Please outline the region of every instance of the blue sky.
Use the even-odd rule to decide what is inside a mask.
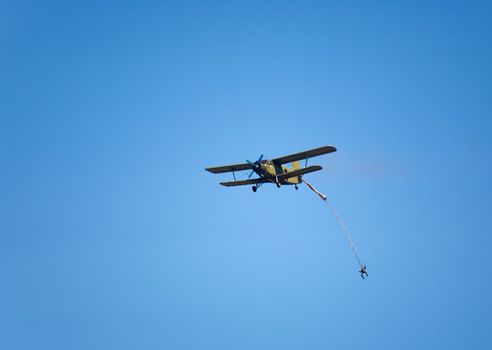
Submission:
[[[486,1],[339,2],[317,1],[182,1],[178,2],[148,1],[6,1],[0,3],[0,349],[361,349],[490,349],[491,322],[491,176],[492,6]],[[348,243],[330,210],[307,188],[264,186],[255,194],[248,188],[224,188],[217,184],[232,177],[208,174],[204,167],[256,159],[262,153],[271,158],[327,144],[336,145],[338,152],[311,161],[324,167],[323,171],[305,176],[336,206],[349,227],[371,277],[362,282]]]

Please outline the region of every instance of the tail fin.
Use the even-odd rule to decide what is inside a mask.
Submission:
[[[292,162],[292,168],[293,170],[297,170],[301,169],[301,166],[300,161],[296,161]]]

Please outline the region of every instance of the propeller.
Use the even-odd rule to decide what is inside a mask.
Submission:
[[[253,170],[251,172],[248,177],[248,179],[251,178],[251,177],[255,171],[255,169],[261,168],[260,167],[260,163],[263,158],[263,154],[261,154],[259,158],[254,162],[252,162],[248,160],[246,160],[246,162],[253,166]]]

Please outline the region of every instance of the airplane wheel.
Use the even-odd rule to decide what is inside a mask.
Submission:
[[[256,186],[252,186],[252,191],[255,192],[257,191],[257,187]]]
[[[299,189],[297,184],[296,186],[295,184],[295,190],[298,190]]]
[[[278,189],[279,188],[282,186],[278,183],[276,184]]]

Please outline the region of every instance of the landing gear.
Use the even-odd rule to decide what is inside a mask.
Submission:
[[[257,183],[256,185],[252,186],[252,190],[253,192],[257,192],[258,188],[262,186],[261,185],[264,183]]]
[[[277,188],[280,188],[281,186],[279,182],[277,175],[275,178],[275,181]]]
[[[295,190],[298,190],[299,188],[297,184],[295,186]]]

